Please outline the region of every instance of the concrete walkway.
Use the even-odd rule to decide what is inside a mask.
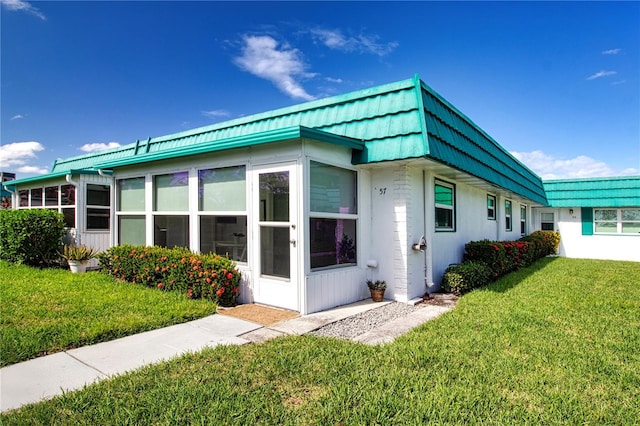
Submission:
[[[267,327],[245,320],[218,314],[193,321],[42,357],[6,367],[0,369],[0,410],[4,412],[31,403],[51,398],[64,392],[79,389],[86,385],[151,364],[205,348],[220,345],[240,345],[248,343],[259,343],[282,335],[301,335],[317,329],[323,326],[391,302],[374,303],[367,300],[317,313],[299,317]],[[425,307],[402,318],[396,319],[353,340],[368,344],[379,344],[391,342],[398,336],[452,308],[433,305]]]

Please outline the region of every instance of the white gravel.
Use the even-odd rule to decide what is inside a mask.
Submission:
[[[403,317],[425,307],[418,305],[415,306],[397,302],[393,302],[344,319],[324,326],[310,333],[319,336],[332,337],[346,339],[352,339],[397,318]]]

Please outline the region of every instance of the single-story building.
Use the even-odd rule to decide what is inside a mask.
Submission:
[[[543,182],[549,206],[534,209],[533,224],[536,229],[557,230],[561,235],[559,254],[564,257],[619,260],[640,261],[640,176],[549,180]]]
[[[16,180],[9,185],[15,208],[53,208],[63,213],[74,241],[101,249],[122,243],[188,247],[194,251],[227,254],[236,261],[242,273],[241,303],[257,302],[293,310],[306,314],[367,298],[366,279],[382,279],[388,283],[386,298],[406,302],[438,289],[441,277],[448,265],[461,261],[465,243],[479,239],[512,240],[533,231],[532,212],[548,205],[542,180],[463,114],[417,77],[410,79],[134,143],[122,147],[56,161],[48,175]]]

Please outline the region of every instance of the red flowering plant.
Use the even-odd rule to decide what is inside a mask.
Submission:
[[[113,247],[99,256],[101,268],[103,272],[120,280],[138,283],[166,291],[178,291],[190,298],[206,298],[224,306],[232,306],[236,304],[238,295],[241,276],[234,262],[228,258],[213,254],[202,255],[194,253],[184,248],[176,248],[170,249],[159,247],[152,247],[123,245]]]

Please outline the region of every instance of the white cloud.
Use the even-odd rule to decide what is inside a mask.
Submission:
[[[602,70],[598,72],[588,77],[587,76],[587,80],[593,80],[599,78],[614,75],[618,73],[615,71],[608,71]]]
[[[33,15],[43,20],[46,20],[46,16],[37,8],[33,6],[28,2],[20,0],[0,0],[0,2],[5,9],[12,11],[24,11]]]
[[[616,170],[605,163],[594,159],[590,157],[582,155],[569,159],[561,159],[545,153],[539,150],[529,152],[511,152],[512,155],[525,164],[542,178],[547,179],[579,178],[633,175],[640,174],[640,170],[633,168],[629,168],[621,170]]]
[[[20,114],[17,114],[13,116],[10,120],[12,120],[23,119],[24,117],[24,116]]]
[[[7,170],[12,167],[27,165],[27,160],[37,158],[36,152],[42,151],[45,149],[43,145],[38,142],[31,141],[29,142],[18,142],[6,144],[0,146],[0,167],[5,170]]]
[[[602,51],[601,53],[605,55],[616,55],[622,51],[622,49],[618,48],[613,48],[615,49],[610,49]]]
[[[36,166],[23,166],[19,167],[16,171],[19,173],[32,174],[45,174],[49,172],[49,169]]]
[[[230,114],[227,110],[218,110],[202,111],[202,115],[207,116],[205,117],[213,118],[228,117],[231,115]]]
[[[332,29],[315,28],[310,30],[313,37],[329,48],[342,51],[349,52],[371,53],[380,56],[384,56],[392,52],[398,46],[398,42],[378,43],[378,35],[368,35],[362,34],[355,36],[345,36],[340,30]]]
[[[343,80],[341,78],[337,78],[327,77],[325,79],[327,82],[341,84],[339,83],[343,83]]]
[[[92,152],[99,151],[107,149],[116,148],[122,146],[117,142],[111,142],[107,143],[95,143],[85,144],[80,147],[80,150],[86,152]]]
[[[306,92],[298,79],[313,77],[315,75],[305,72],[305,65],[298,50],[283,46],[279,48],[276,40],[269,36],[243,36],[243,42],[242,55],[234,59],[235,64],[244,70],[271,82],[284,93],[296,99],[311,100],[316,98]]]

